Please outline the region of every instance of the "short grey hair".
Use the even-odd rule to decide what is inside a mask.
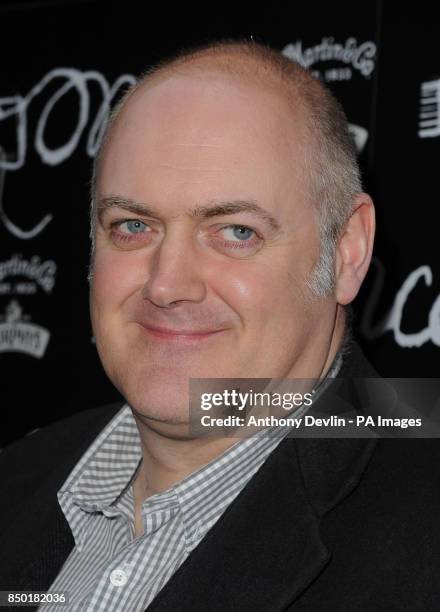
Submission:
[[[304,166],[308,175],[311,199],[315,206],[320,239],[320,253],[307,283],[312,297],[325,297],[333,291],[335,283],[335,255],[337,243],[343,229],[352,212],[356,195],[362,191],[361,177],[354,144],[349,132],[347,119],[340,103],[325,85],[315,78],[301,65],[269,47],[253,41],[222,40],[182,52],[151,67],[137,79],[136,83],[127,90],[109,115],[100,148],[94,162],[91,186],[90,235],[92,243],[91,261],[93,260],[96,223],[96,204],[95,199],[96,181],[101,154],[108,140],[111,129],[130,97],[143,85],[171,75],[184,66],[202,72],[209,69],[257,82],[260,87],[272,83],[279,87],[289,101],[302,104],[311,141],[304,154]],[[89,281],[92,274],[92,263],[89,272]]]

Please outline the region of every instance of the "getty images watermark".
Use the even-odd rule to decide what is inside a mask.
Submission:
[[[280,428],[286,429],[286,436],[297,437],[411,437],[434,438],[440,437],[440,378],[418,379],[353,378],[347,379],[336,378],[317,381],[310,379],[190,379],[190,431],[198,437],[211,436],[247,437],[259,431],[266,435],[278,434]]]

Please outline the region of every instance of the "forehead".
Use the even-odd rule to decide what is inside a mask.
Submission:
[[[213,199],[219,195],[210,191],[220,188],[235,190],[240,184],[248,190],[253,182],[256,192],[286,190],[286,182],[294,184],[297,191],[303,187],[304,167],[304,150],[308,143],[302,108],[291,103],[270,85],[242,81],[213,71],[201,74],[179,73],[145,84],[133,93],[120,113],[111,129],[98,170],[98,184],[107,192],[114,192],[137,199],[145,186],[155,193],[165,190],[171,196],[173,188],[185,192],[199,185],[198,193],[193,195],[199,198]],[[253,197],[258,194],[235,194],[229,194],[235,198],[242,196]],[[205,185],[208,193],[202,193]]]
[[[190,69],[185,72],[178,72],[152,78],[139,87],[130,98],[120,114],[121,121],[136,121],[147,126],[150,131],[156,125],[150,122],[154,119],[162,137],[177,126],[185,132],[190,132],[194,124],[198,124],[200,129],[220,130],[232,123],[236,129],[238,123],[249,129],[256,120],[262,123],[257,127],[254,123],[254,135],[265,133],[266,137],[283,140],[301,137],[304,123],[300,100],[293,101],[293,95],[288,98],[284,89],[273,80],[269,81],[242,78],[237,75],[229,75],[214,70],[192,73]],[[170,127],[169,121],[173,122]]]

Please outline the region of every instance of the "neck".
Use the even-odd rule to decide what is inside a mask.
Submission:
[[[344,338],[346,333],[346,315],[344,309],[338,304],[336,308],[336,311],[333,329],[328,345],[328,350],[326,358],[318,378],[324,378],[327,374],[333,363],[336,356],[344,342]]]
[[[169,488],[220,455],[228,448],[237,442],[240,438],[228,437],[217,438],[211,437],[187,439],[172,437],[154,429],[135,415],[140,434],[142,453],[142,462],[136,480],[142,482],[141,488],[144,492],[144,498]]]

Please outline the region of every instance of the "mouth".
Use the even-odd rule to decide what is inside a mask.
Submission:
[[[148,336],[165,341],[178,341],[195,342],[205,340],[218,334],[226,330],[222,329],[211,330],[207,329],[198,330],[190,329],[172,329],[159,326],[155,326],[142,323],[139,323]]]

